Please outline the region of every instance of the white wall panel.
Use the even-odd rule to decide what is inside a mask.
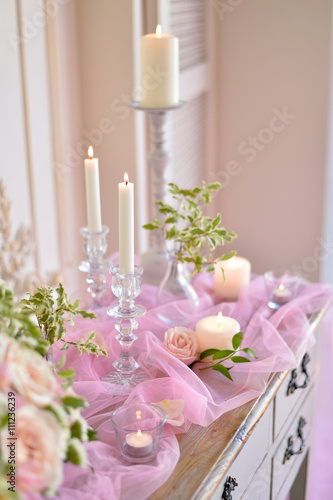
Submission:
[[[0,28],[0,65],[1,69],[0,78],[0,144],[1,150],[0,177],[7,186],[8,198],[12,201],[11,216],[14,231],[23,223],[28,224],[32,222],[30,203],[29,182],[27,165],[24,122],[24,112],[22,94],[22,86],[20,64],[20,57],[17,42],[17,23],[16,2],[12,1],[1,3]]]
[[[46,276],[48,272],[57,270],[59,266],[59,248],[56,213],[55,182],[55,176],[51,136],[51,124],[46,35],[46,21],[42,3],[38,0],[22,0],[22,7],[23,22],[28,22],[33,34],[27,41],[25,45],[26,89],[28,104],[29,136],[30,142],[33,190],[31,194],[34,198],[35,208],[35,228],[40,260],[40,272]]]

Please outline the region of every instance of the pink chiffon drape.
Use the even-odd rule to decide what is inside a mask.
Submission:
[[[206,426],[224,413],[241,405],[259,396],[265,388],[268,377],[273,372],[278,372],[297,367],[304,354],[316,341],[309,327],[308,316],[322,309],[328,301],[332,301],[333,292],[330,286],[302,282],[297,297],[274,313],[268,307],[263,276],[255,277],[236,302],[223,302],[213,293],[211,276],[203,275],[196,279],[195,286],[200,296],[200,308],[195,315],[189,312],[187,301],[161,306],[156,305],[156,287],[143,285],[142,292],[137,301],[147,307],[147,314],[139,319],[138,339],[134,345],[134,355],[150,378],[124,395],[119,395],[113,385],[101,381],[101,377],[112,369],[112,363],[119,355],[119,345],[115,337],[114,320],[107,315],[106,308],[97,310],[98,320],[77,321],[74,328],[67,335],[73,341],[88,330],[95,330],[102,334],[109,347],[109,357],[95,357],[84,353],[81,357],[73,350],[67,351],[67,365],[74,367],[76,374],[75,391],[88,399],[89,405],[84,414],[90,425],[98,431],[98,441],[86,444],[90,467],[84,470],[66,463],[64,480],[59,492],[61,499],[113,500],[134,498],[138,500],[146,498],[165,482],[176,466],[179,456],[179,448],[175,433],[185,433],[192,423]],[[161,307],[178,308],[189,321],[188,327],[194,329],[197,321],[202,317],[221,312],[238,320],[244,333],[242,346],[252,347],[258,358],[250,363],[235,365],[231,372],[233,381],[224,378],[220,373],[210,370],[199,371],[200,364],[196,363],[192,370],[163,349],[164,332],[167,328],[157,315]],[[138,400],[150,402],[180,398],[185,401],[184,413],[185,421],[181,428],[165,425],[159,453],[153,461],[145,464],[131,464],[123,460],[118,449],[110,419],[110,406]]]

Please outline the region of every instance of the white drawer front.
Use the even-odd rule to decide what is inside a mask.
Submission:
[[[310,377],[306,382],[306,375],[303,370],[301,363],[294,373],[298,376],[294,380],[298,387],[298,388],[293,385],[292,370],[288,375],[281,387],[275,399],[276,404],[275,411],[274,439],[277,439],[282,428],[290,415],[298,405],[301,398],[305,395],[304,393],[309,392],[313,377],[315,373],[317,347],[317,343],[308,353],[309,358],[309,362],[305,364],[304,368]],[[299,387],[299,386],[305,385],[305,387]]]
[[[288,492],[296,476],[301,463],[309,447],[312,433],[313,417],[313,398],[314,392],[310,387],[308,396],[294,418],[288,429],[284,434],[283,438],[274,456],[273,463],[273,477],[272,475],[273,486],[272,490],[273,492],[272,499],[282,498]],[[287,454],[289,437],[294,443],[290,442],[291,448],[294,452],[299,451],[301,446],[302,442],[297,432],[299,427],[301,418],[305,419],[305,423],[301,430],[301,434],[304,440],[304,445],[301,453],[292,455],[288,459]]]
[[[216,491],[212,500],[220,500],[224,490],[226,481],[229,476],[235,479],[237,483],[237,487],[232,492],[232,500],[237,500],[241,499],[243,494],[266,455],[271,445],[272,437],[272,405],[270,405],[255,429],[237,458],[228,471],[220,486]]]
[[[254,476],[251,482],[246,489],[240,500],[270,500],[271,471],[271,467],[272,463],[271,456],[267,456],[264,462]]]

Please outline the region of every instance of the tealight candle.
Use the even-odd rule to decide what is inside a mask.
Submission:
[[[153,440],[151,434],[147,433],[148,432],[143,432],[142,433],[140,429],[136,432],[130,433],[125,437],[126,445],[126,453],[134,457],[144,457],[148,455],[152,452],[153,446]]]
[[[213,289],[216,294],[227,300],[237,300],[238,297],[242,289],[247,286],[250,280],[251,268],[250,262],[244,258],[239,256],[235,256],[228,260],[221,262],[215,264],[213,279]],[[225,276],[225,283],[224,281],[221,266],[223,267]]]
[[[277,304],[282,305],[289,301],[291,298],[292,294],[290,290],[285,287],[283,283],[281,283],[277,289],[273,290],[272,295],[272,300]]]
[[[214,348],[222,350],[227,349],[233,349],[232,344],[232,338],[236,333],[240,332],[240,324],[233,318],[225,316],[223,316],[221,312],[216,316],[211,316],[203,318],[197,322],[195,329],[196,331],[196,335],[199,346],[199,353],[207,349]]]

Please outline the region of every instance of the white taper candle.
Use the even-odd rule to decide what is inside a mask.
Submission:
[[[99,165],[98,158],[93,158],[93,149],[91,145],[88,150],[88,154],[89,158],[84,160],[85,174],[86,199],[88,230],[91,232],[98,232],[102,231],[101,214],[100,192],[99,175]]]
[[[134,274],[134,184],[129,182],[127,173],[124,174],[124,182],[119,183],[118,187],[119,205],[119,272],[122,274]]]

